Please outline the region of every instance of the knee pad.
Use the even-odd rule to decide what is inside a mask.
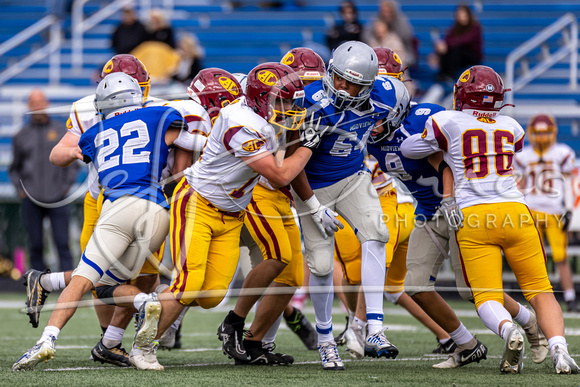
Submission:
[[[110,305],[115,305],[114,299],[113,295],[114,291],[118,286],[111,286],[105,285],[103,286],[97,286],[95,289],[95,293],[96,297],[104,303]]]
[[[386,299],[390,302],[395,305],[397,305],[399,299],[403,292],[401,291],[402,292],[395,293],[391,293],[385,292],[384,295]]]
[[[323,248],[314,248],[312,252],[307,252],[307,262],[309,267],[312,274],[316,276],[325,276],[333,272],[334,264],[334,249],[330,250],[330,252]]]

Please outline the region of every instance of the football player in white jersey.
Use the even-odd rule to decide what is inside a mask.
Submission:
[[[403,144],[403,154],[408,157],[423,157],[427,154],[442,151],[445,163],[450,167],[455,183],[455,197],[458,209],[456,220],[461,226],[456,234],[465,281],[472,291],[477,312],[485,325],[505,341],[500,370],[505,373],[519,373],[523,367],[523,337],[504,306],[502,275],[502,252],[515,275],[524,296],[536,311],[538,323],[547,338],[556,373],[579,373],[580,369],[568,353],[562,312],[555,298],[546,272],[543,245],[529,210],[512,174],[512,159],[523,147],[524,130],[514,119],[498,114],[503,105],[505,90],[501,77],[491,68],[484,66],[473,66],[461,75],[454,87],[454,111],[442,111],[431,116],[419,141]]]
[[[266,63],[256,67],[248,74],[247,87],[247,96],[240,98],[221,110],[209,136],[201,160],[188,170],[185,177],[176,188],[177,194],[186,193],[190,195],[184,208],[175,208],[184,216],[180,231],[185,237],[181,252],[174,256],[175,272],[171,286],[160,295],[162,309],[158,324],[144,325],[135,335],[136,346],[155,346],[154,337],[159,338],[186,306],[200,306],[207,309],[217,306],[226,294],[238,264],[240,232],[253,189],[260,175],[265,176],[273,187],[286,186],[304,167],[320,137],[312,130],[301,132],[305,140],[300,148],[279,166],[273,155],[277,150],[279,137],[284,134],[284,130],[296,130],[302,126],[306,112],[302,106],[304,95],[302,81],[289,66],[276,63]],[[220,340],[229,341],[232,336],[239,351],[230,353],[234,357],[244,361],[249,359],[245,350],[239,345],[243,338],[243,321],[232,321],[226,329],[220,329]],[[270,265],[269,270],[277,270],[278,261],[266,260],[261,265]]]
[[[532,117],[528,125],[527,130],[530,145],[525,146],[522,151],[515,156],[514,163],[516,169],[523,175],[519,183],[537,226],[544,239],[548,241],[552,252],[552,258],[558,269],[561,286],[564,291],[564,299],[567,304],[568,311],[577,311],[574,287],[570,265],[567,259],[567,230],[569,225],[574,204],[571,175],[575,162],[575,153],[568,145],[556,142],[557,130],[557,125],[552,115],[540,113]]]

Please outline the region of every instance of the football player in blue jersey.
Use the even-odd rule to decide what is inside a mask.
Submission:
[[[407,274],[405,280],[405,291],[450,335],[451,340],[441,343],[444,348],[451,348],[456,344],[457,348],[446,361],[434,365],[435,368],[455,368],[486,358],[487,348],[470,334],[449,306],[434,289],[434,284],[441,266],[445,259],[450,257],[455,274],[458,291],[464,299],[471,301],[473,296],[465,284],[462,271],[454,233],[442,219],[448,210],[447,202],[444,198],[442,173],[450,173],[445,164],[439,164],[439,160],[420,159],[416,160],[405,157],[401,150],[401,144],[409,137],[416,135],[420,136],[424,129],[425,123],[430,116],[445,109],[438,105],[423,103],[403,106],[402,116],[405,117],[400,127],[394,120],[374,129],[368,141],[368,152],[378,160],[381,169],[399,179],[409,190],[417,202],[416,211],[417,226],[413,230],[410,237],[407,258]],[[504,299],[512,315],[523,327],[531,345],[534,361],[547,355],[547,342],[537,327],[535,315],[504,293]],[[440,170],[434,169],[433,164]]]
[[[142,92],[137,80],[123,73],[114,73],[107,76],[98,84],[95,100],[96,108],[106,119],[94,125],[81,136],[79,146],[85,161],[92,161],[97,169],[104,196],[103,208],[96,227],[69,284],[61,294],[39,341],[13,365],[13,370],[31,370],[40,362],[54,358],[56,341],[61,330],[73,315],[82,296],[94,287],[99,298],[123,300],[116,305],[136,309],[142,314],[150,316],[160,312],[160,305],[155,296],[143,293],[131,285],[122,285],[138,273],[146,259],[161,246],[169,230],[169,206],[159,183],[171,144],[179,145],[179,133],[188,127],[180,114],[174,109],[167,107],[152,107],[142,110]],[[144,356],[138,353],[134,356]]]
[[[305,87],[306,95],[305,107],[310,111],[310,121],[329,128],[302,173],[293,182],[296,206],[301,222],[308,263],[311,271],[310,284],[312,301],[315,309],[319,348],[323,370],[344,370],[344,365],[338,353],[332,333],[332,302],[333,298],[332,279],[334,252],[333,233],[344,226],[336,218],[337,212],[354,228],[362,248],[362,284],[365,295],[369,331],[365,343],[365,353],[375,357],[395,357],[398,353],[397,348],[389,342],[384,334],[382,290],[386,272],[385,246],[389,238],[378,196],[372,185],[370,174],[363,169],[367,138],[377,121],[388,117],[396,100],[395,90],[388,81],[375,84],[378,71],[378,62],[374,50],[364,43],[351,41],[343,44],[335,50],[327,73],[323,79]],[[371,92],[377,87],[375,98],[371,97]]]

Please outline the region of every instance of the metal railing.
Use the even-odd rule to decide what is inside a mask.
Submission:
[[[577,90],[578,62],[578,28],[576,16],[571,13],[567,13],[552,24],[541,31],[533,37],[519,46],[509,54],[506,60],[506,86],[511,87],[512,92],[506,94],[506,103],[513,103],[515,93],[536,78],[569,55],[570,57],[570,66],[569,85],[571,90]],[[538,63],[534,67],[530,68],[525,56],[533,50],[541,46],[542,50],[543,59]],[[564,39],[564,43],[557,51],[550,53],[548,48],[545,43],[552,37],[561,32]],[[519,61],[522,74],[517,78],[515,77],[516,65]]]
[[[32,52],[21,60],[5,69],[0,75],[0,85],[4,84],[7,80],[17,75],[39,61],[50,55],[49,66],[49,82],[56,85],[60,80],[60,63],[61,31],[61,24],[58,18],[53,15],[46,16],[0,45],[0,56],[21,44],[25,42],[32,37],[39,34],[45,29],[49,29],[49,39],[48,43]]]

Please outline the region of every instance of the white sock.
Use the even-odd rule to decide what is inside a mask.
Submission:
[[[377,291],[384,287],[385,276],[386,272],[386,252],[385,243],[377,241],[367,241],[361,244],[362,255],[361,270],[361,279],[366,305],[366,313],[367,323],[370,335],[380,331],[383,326],[383,291]]]
[[[503,324],[501,328],[500,337],[502,337],[505,341],[508,331],[514,326],[513,322],[507,322]]]
[[[330,273],[325,276],[317,276],[313,274],[310,275],[310,287],[314,287],[315,291],[311,292],[310,297],[315,311],[316,323],[316,329],[318,333],[318,339],[319,343],[333,341],[332,328],[332,305],[334,297],[332,277],[332,273]]]
[[[364,321],[355,316],[354,317],[352,321],[360,326],[364,326],[363,327],[366,325],[366,321]]]
[[[171,326],[173,328],[177,330],[179,327],[185,314],[189,308],[190,307],[185,307],[176,320],[175,320]]]
[[[550,352],[556,345],[558,346],[565,350],[566,354],[567,352],[567,343],[565,337],[561,336],[553,336],[552,338],[548,339],[548,341]]]
[[[125,331],[125,329],[109,325],[103,336],[102,341],[103,345],[107,348],[110,349],[114,347],[122,342],[122,338]]]
[[[450,337],[452,338],[457,345],[461,345],[465,344],[469,342],[474,338],[473,336],[466,328],[461,322],[460,325],[455,331],[449,333]]]
[[[41,338],[37,342],[37,344],[41,343],[49,338],[49,336],[54,336],[56,341],[58,338],[60,331],[60,329],[54,326],[46,326],[42,334]]]
[[[264,336],[262,340],[262,342],[267,343],[272,343],[275,341],[278,330],[282,319],[283,313],[279,316],[279,317],[272,325],[268,330]]]
[[[569,289],[564,291],[564,299],[566,302],[573,301],[575,300],[576,296],[576,294],[574,289]]]
[[[134,306],[137,310],[138,311],[149,296],[148,294],[144,293],[138,293],[134,298],[134,302],[133,300]]]
[[[477,311],[483,323],[491,330],[496,334],[501,336],[499,330],[499,326],[502,321],[506,320],[511,322],[512,318],[508,311],[498,302],[489,300],[480,305]]]
[[[55,273],[47,273],[40,276],[40,284],[46,291],[51,292],[57,290],[61,290],[66,287],[65,282],[64,272],[57,272]]]
[[[531,317],[531,313],[530,313],[529,309],[518,303],[519,307],[519,311],[517,315],[513,319],[522,327],[528,323]]]

